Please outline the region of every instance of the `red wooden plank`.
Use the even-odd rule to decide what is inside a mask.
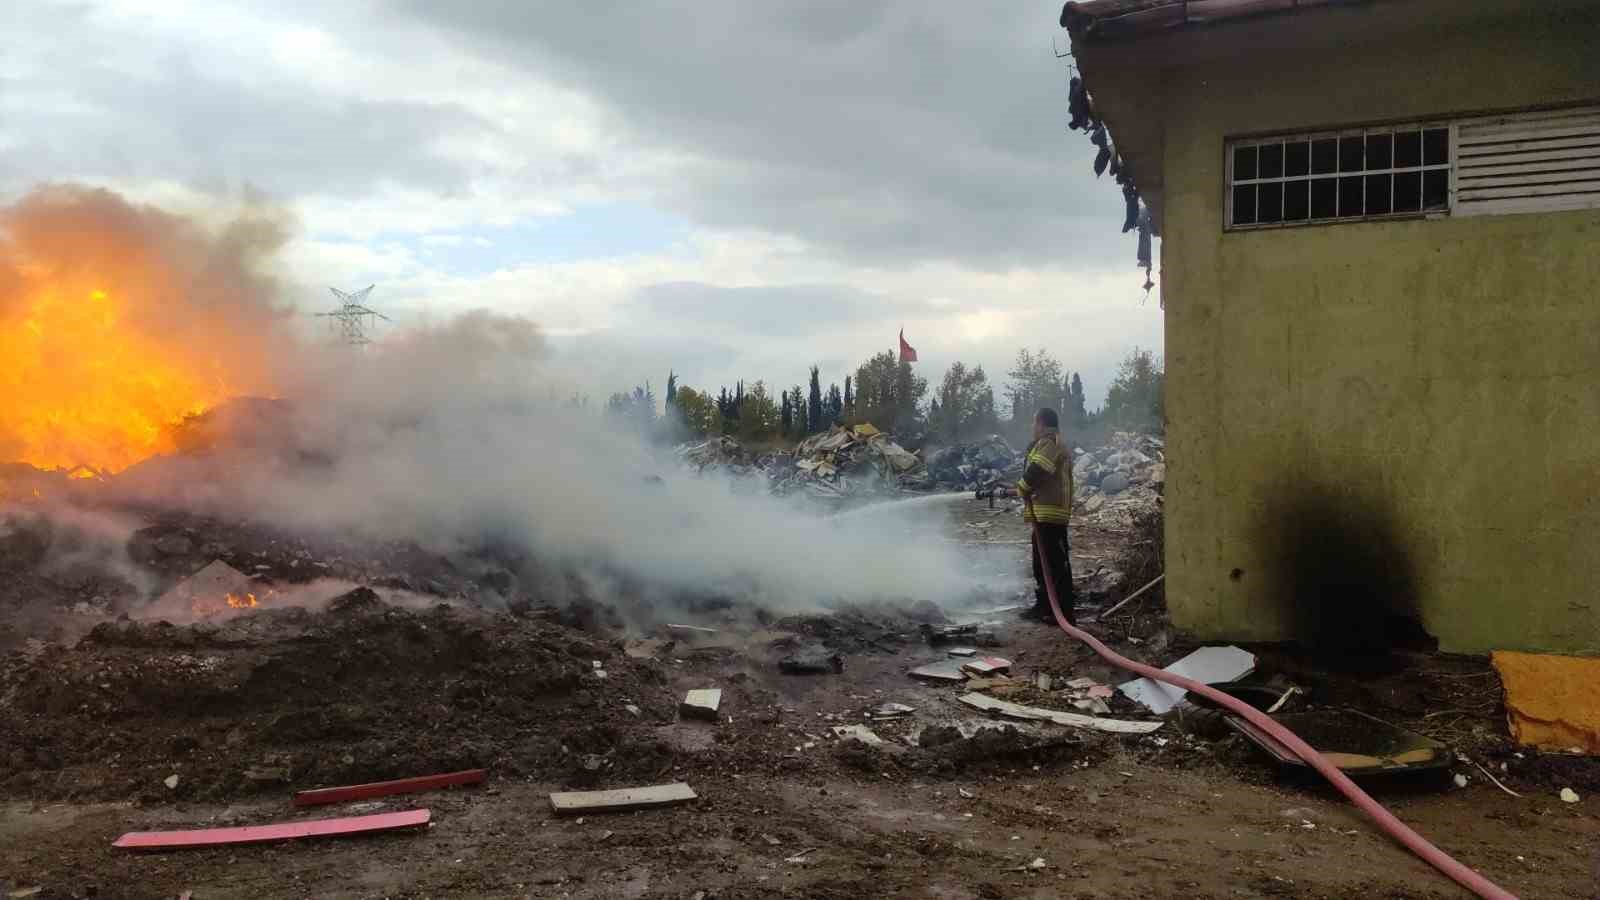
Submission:
[[[378,832],[426,825],[430,819],[430,809],[414,809],[404,811],[363,816],[276,823],[268,825],[161,832],[132,832],[124,834],[114,842],[113,847],[132,849],[166,849],[256,843],[318,837],[340,836]]]
[[[449,786],[481,783],[486,777],[486,769],[475,769],[448,773],[348,786],[300,791],[294,795],[293,802],[295,806],[307,806],[349,801],[396,794],[433,790]]]

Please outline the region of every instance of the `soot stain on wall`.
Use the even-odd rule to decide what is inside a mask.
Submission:
[[[1272,593],[1285,603],[1295,640],[1320,657],[1351,666],[1379,665],[1397,650],[1433,650],[1438,644],[1421,626],[1416,566],[1391,504],[1344,489],[1299,480],[1270,506],[1262,526],[1279,584]]]

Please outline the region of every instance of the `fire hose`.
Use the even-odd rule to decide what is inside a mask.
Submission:
[[[1359,787],[1344,773],[1298,736],[1268,716],[1246,703],[1200,682],[1134,661],[1117,654],[1091,634],[1068,623],[1059,606],[1052,568],[1048,565],[1041,565],[1052,612],[1056,622],[1068,635],[1086,644],[1101,657],[1115,666],[1205,697],[1263,730],[1292,751],[1325,778],[1347,798],[1376,822],[1380,829],[1442,873],[1485,900],[1517,900],[1516,896],[1445,853],[1400,820]],[[1035,552],[1044,560],[1044,544],[1035,521],[1032,531]]]

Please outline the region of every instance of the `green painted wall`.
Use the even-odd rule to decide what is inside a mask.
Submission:
[[[1410,35],[1389,45],[1352,46],[1314,57],[1245,50],[1227,62],[1165,72],[1163,295],[1165,299],[1169,478],[1167,491],[1168,595],[1175,623],[1208,639],[1269,640],[1299,637],[1292,598],[1294,575],[1282,561],[1283,507],[1311,487],[1328,494],[1392,531],[1396,566],[1409,559],[1422,623],[1446,651],[1475,652],[1496,648],[1600,652],[1600,211],[1343,224],[1226,234],[1222,221],[1224,141],[1228,136],[1445,116],[1600,98],[1600,31],[1562,24]]]

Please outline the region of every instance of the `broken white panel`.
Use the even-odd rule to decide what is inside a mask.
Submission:
[[[1206,684],[1212,684],[1233,681],[1253,672],[1255,664],[1255,655],[1234,646],[1214,646],[1199,649],[1162,670]],[[1139,678],[1120,685],[1118,690],[1133,700],[1145,706],[1158,715],[1164,715],[1179,703],[1188,691],[1147,678]]]

